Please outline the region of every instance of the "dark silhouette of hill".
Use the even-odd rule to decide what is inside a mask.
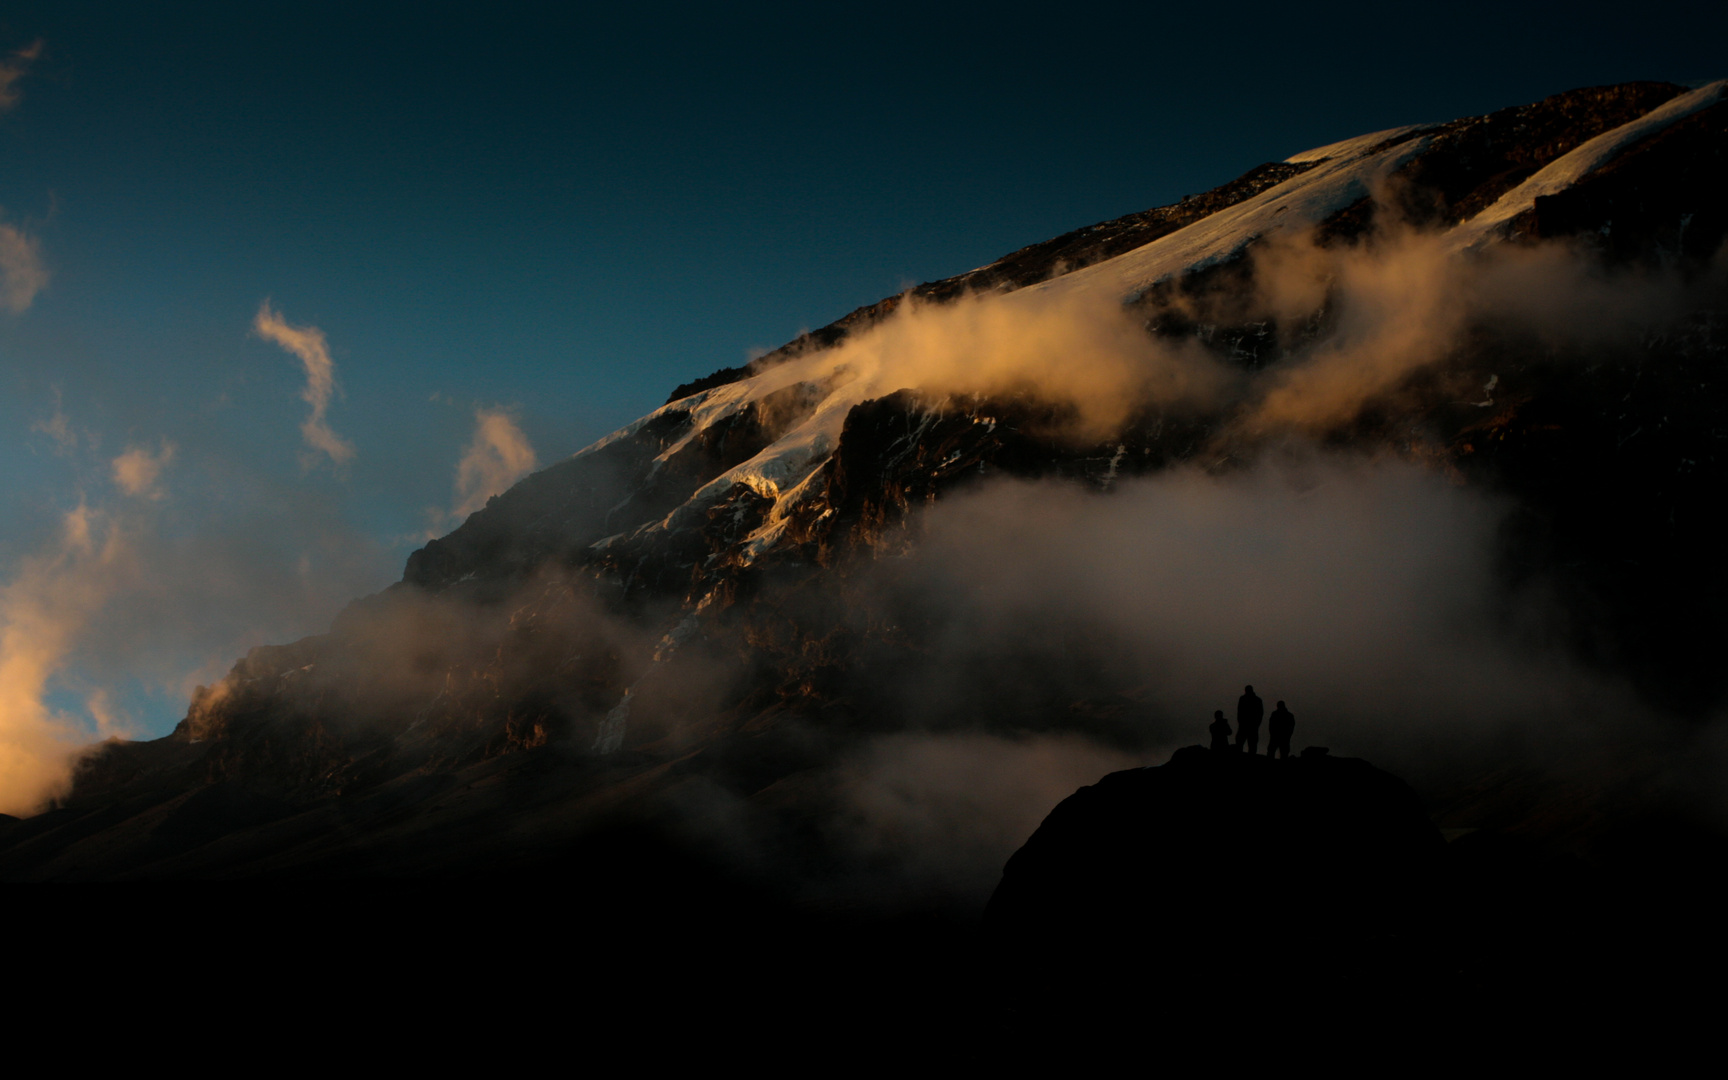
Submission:
[[[1191,941],[1203,951],[1237,942],[1288,945],[1296,926],[1320,916],[1333,928],[1372,925],[1401,895],[1425,885],[1445,844],[1416,794],[1402,781],[1364,762],[1312,751],[1289,761],[1195,746],[1177,751],[1165,765],[1113,773],[1061,802],[1009,862],[985,913],[985,926],[1007,937],[1058,934],[1118,933],[1124,926],[1150,923],[1192,927]]]
[[[1160,1008],[1188,1009],[1217,996],[1227,1007],[1242,992],[1278,995],[1301,983],[1313,992],[1341,993],[1360,981],[1416,985],[1436,968],[1426,924],[1445,870],[1446,843],[1409,785],[1365,762],[1314,751],[1287,761],[1194,746],[1178,751],[1165,765],[1113,773],[1061,802],[1007,864],[982,920],[989,947],[1017,976],[1004,981],[1023,1010],[1054,982],[1075,987],[1076,1000],[1062,1007],[1109,1010],[1120,1004],[1123,990],[1110,973],[1124,963],[1157,964],[1163,988],[1130,993],[1142,1009],[1149,994]]]
[[[995,1020],[1035,1041],[1039,1033],[1154,1024],[1210,1033],[1231,1053],[1262,1052],[1277,1058],[1330,1037],[1341,1054],[1401,1052],[1414,1045],[1435,1059],[1469,1059],[1551,1039],[1561,1057],[1579,1046],[1621,1046],[1616,1029],[1679,1031],[1682,1017],[1700,1015],[1699,969],[1728,957],[1728,938],[1714,913],[1727,885],[1728,851],[1720,834],[1677,816],[1628,814],[1618,834],[1588,860],[1541,832],[1466,830],[1446,841],[1409,785],[1364,761],[1313,753],[1282,761],[1195,746],[1179,751],[1164,765],[1109,774],[1060,803],[1008,863],[984,917],[979,946]]]

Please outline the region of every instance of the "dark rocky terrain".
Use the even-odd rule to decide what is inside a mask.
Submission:
[[[71,795],[35,818],[0,821],[0,881],[428,881],[440,896],[500,888],[534,910],[496,901],[492,925],[542,926],[549,913],[628,936],[686,924],[689,938],[772,921],[821,941],[894,941],[883,957],[938,956],[979,972],[976,896],[922,888],[879,849],[837,839],[855,784],[840,764],[864,747],[911,731],[1027,738],[1072,734],[1145,761],[1194,736],[1192,718],[1157,716],[1102,642],[1073,639],[1060,659],[1018,657],[936,714],[909,709],[902,688],[943,665],[944,615],[880,584],[920,542],[923,511],[995,477],[1046,478],[1096,491],[1186,466],[1225,476],[1282,444],[1242,424],[1252,401],[1142,408],[1106,440],[1074,438],[1060,409],[1030,392],[965,397],[910,385],[852,405],[834,443],[778,488],[726,479],[810,418],[843,374],[791,382],[715,411],[715,398],[869,330],[909,301],[892,296],[752,362],[679,387],[667,407],[601,445],[531,476],[410,558],[400,584],[350,605],[325,635],[251,651],[218,686],[201,689],[171,737],[103,745],[83,759]],[[1263,875],[1326,868],[1328,899],[1390,858],[1397,890],[1440,874],[1421,908],[1382,896],[1371,908],[1452,920],[1453,930],[1343,971],[1398,969],[1397,985],[1435,1000],[1507,1003],[1515,980],[1553,971],[1551,946],[1624,902],[1632,917],[1719,896],[1724,841],[1693,796],[1714,784],[1675,764],[1728,695],[1720,666],[1728,624],[1701,616],[1728,601],[1718,510],[1728,467],[1728,256],[1728,103],[1718,100],[1650,133],[1512,218],[1491,237],[1503,249],[1565,244],[1603,281],[1660,279],[1670,302],[1632,334],[1558,343],[1487,322],[1348,418],[1308,435],[1324,449],[1421,465],[1509,505],[1495,567],[1508,597],[1540,585],[1565,615],[1551,631],[1580,662],[1625,681],[1672,725],[1660,741],[1628,734],[1548,763],[1437,756],[1409,786],[1345,759],[1209,764],[1185,750],[1159,769],[1111,776],[1057,810],[1009,868],[990,918],[1006,921],[1060,833],[1073,863],[1062,920],[1121,927],[1147,896],[1198,942],[1233,933]],[[1311,224],[1319,251],[1366,249],[1396,229],[1442,236],[1571,151],[1685,94],[1682,86],[1640,83],[1574,91],[1515,109],[1386,135],[1390,175]],[[1256,237],[1123,298],[1151,336],[1198,347],[1246,377],[1280,367],[1336,330],[1336,304],[1269,313],[1252,300],[1263,242]],[[1007,295],[1136,253],[1329,167],[1320,160],[1268,163],[1213,191],[1027,247],[961,277],[919,286],[908,296],[936,306],[976,292]],[[1185,834],[1162,818],[1131,838],[1115,823],[1082,843],[1068,824],[1117,797],[1146,800],[1189,773],[1211,825]],[[1245,847],[1244,860],[1206,891],[1174,897],[1156,884],[1223,847]],[[1232,793],[1264,776],[1295,807],[1269,833]],[[1579,875],[1593,883],[1577,918],[1526,925],[1523,905],[1560,905]],[[1344,812],[1301,786],[1313,776],[1365,800]],[[1322,968],[1339,934],[1335,910],[1301,963]],[[1170,847],[1157,863],[1122,861],[1124,845]]]

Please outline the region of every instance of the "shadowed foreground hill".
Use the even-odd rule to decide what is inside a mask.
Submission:
[[[1013,1006],[1038,1011],[1051,985],[1071,987],[1071,1008],[1205,1009],[1203,1001],[1235,997],[1246,978],[1261,992],[1308,991],[1355,995],[1364,981],[1410,993],[1443,975],[1429,927],[1446,872],[1447,846],[1416,794],[1399,779],[1359,759],[1334,758],[1319,750],[1285,761],[1194,746],[1178,751],[1165,765],[1113,773],[1062,801],[1008,863],[983,920],[993,951],[1007,962]],[[1148,985],[1127,987],[1111,976],[1123,966],[1145,963],[1165,974]]]
[[[986,925],[999,934],[1023,937],[1109,935],[1145,921],[1189,929],[1181,943],[1205,951],[1242,938],[1282,938],[1297,926],[1310,933],[1318,919],[1333,934],[1364,931],[1387,911],[1409,911],[1411,894],[1431,885],[1446,845],[1414,792],[1404,782],[1358,759],[1334,758],[1314,750],[1289,761],[1195,747],[1178,751],[1166,765],[1113,773],[1061,802],[1009,862],[985,915]],[[1395,918],[1379,931],[1396,934]]]
[[[1340,1032],[1340,1051],[1409,1042],[1430,1054],[1474,1054],[1535,1036],[1583,1035],[1602,1046],[1600,1025],[1649,1020],[1678,1030],[1702,1002],[1693,973],[1722,957],[1724,938],[1715,913],[1723,890],[1721,844],[1682,825],[1647,822],[1640,836],[1653,857],[1635,863],[1581,860],[1556,845],[1514,832],[1472,831],[1447,842],[1414,791],[1402,780],[1359,759],[1333,758],[1320,749],[1285,762],[1192,746],[1161,766],[1112,773],[1061,802],[1009,862],[985,913],[980,943],[998,1016],[1029,1031],[1071,1030],[1076,1023],[1199,1025],[1232,1049],[1279,1050],[1315,1031]],[[1440,1023],[1448,1026],[1446,1045],[1432,1042]]]

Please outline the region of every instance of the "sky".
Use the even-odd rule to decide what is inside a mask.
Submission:
[[[962,272],[1031,242],[1217,186],[1259,163],[1367,131],[1484,112],[1580,86],[1646,78],[1691,83],[1722,76],[1728,15],[1719,4],[1623,5],[1450,5],[1446,13],[1338,3],[1315,15],[1288,5],[922,5],[651,6],[362,4],[142,5],[22,1],[0,12],[0,681],[88,731],[160,736],[182,716],[191,684],[211,681],[250,646],[319,632],[342,603],[394,581],[408,553],[531,467],[554,461],[662,403],[673,386],[749,357],[909,285]]]

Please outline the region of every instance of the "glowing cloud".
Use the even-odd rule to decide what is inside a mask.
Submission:
[[[1440,365],[1467,342],[1472,328],[1491,327],[1533,337],[1546,345],[1591,345],[1624,339],[1643,325],[1675,317],[1688,292],[1678,277],[1668,272],[1610,270],[1585,251],[1563,242],[1491,249],[1463,259],[1447,236],[1391,227],[1361,246],[1325,249],[1303,236],[1270,244],[1255,254],[1254,315],[1292,325],[1329,305],[1333,324],[1327,334],[1261,373],[1249,390],[1256,398],[1240,422],[1245,430],[1262,433],[1285,430],[1318,434],[1354,420],[1370,402],[1394,400],[1413,375]]]
[[[1056,296],[1027,293],[1006,296],[966,296],[945,305],[923,305],[908,299],[893,316],[823,357],[834,372],[853,372],[861,380],[853,395],[874,396],[906,387],[956,395],[1028,392],[1071,412],[1073,433],[1092,440],[1112,434],[1136,409],[1150,403],[1199,403],[1211,400],[1229,380],[1229,373],[1197,347],[1152,339],[1112,295],[1080,293]]]
[[[0,590],[0,812],[23,816],[37,811],[69,788],[73,764],[88,735],[77,720],[52,708],[45,699],[49,682],[64,664],[77,634],[105,601],[115,568],[126,562],[129,550],[119,530],[110,527],[99,541],[100,521],[82,504],[64,517],[60,536],[49,550],[25,560],[15,578]]]
[[[501,408],[480,408],[475,411],[476,428],[472,440],[464,453],[456,472],[454,517],[464,517],[483,507],[490,497],[505,490],[537,466],[537,457],[528,440],[507,411]]]
[[[277,344],[300,359],[305,369],[307,382],[301,396],[311,407],[311,413],[301,425],[301,432],[308,446],[327,455],[335,465],[344,464],[354,456],[353,446],[336,434],[327,423],[326,414],[330,400],[336,390],[334,367],[323,331],[315,327],[290,325],[266,300],[261,305],[254,319],[253,328],[258,335]]]

